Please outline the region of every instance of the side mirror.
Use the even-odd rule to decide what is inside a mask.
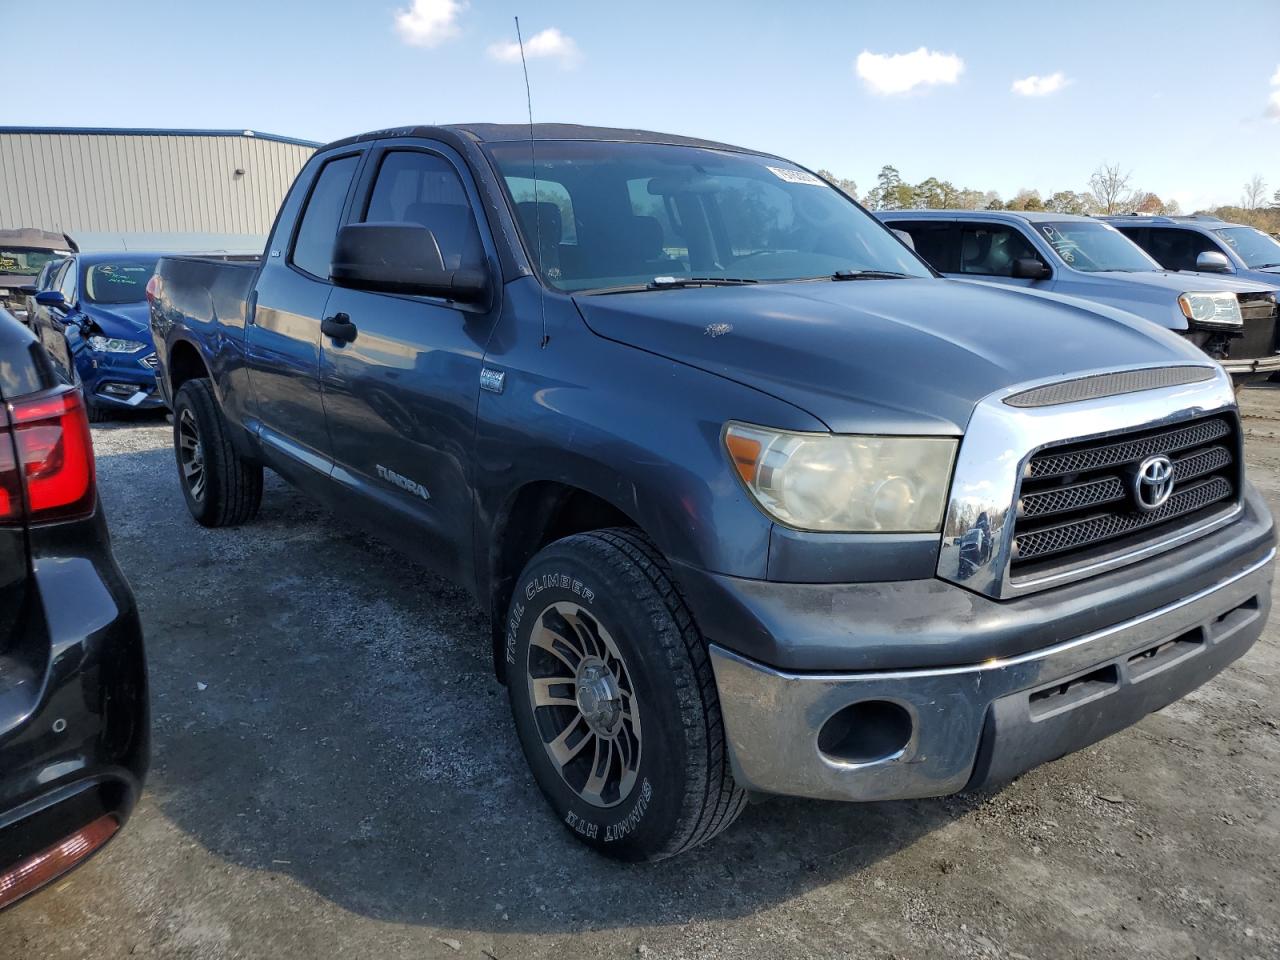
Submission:
[[[412,223],[361,223],[344,226],[338,232],[331,265],[331,279],[339,286],[376,291],[435,296],[468,303],[482,301],[488,294],[488,277],[483,269],[446,270],[436,238],[428,228]]]
[[[909,248],[915,250],[914,242],[911,234],[904,230],[896,229],[891,228],[893,234]]]
[[[1048,278],[1051,274],[1050,268],[1037,258],[1031,257],[1016,258],[1012,263],[1011,277],[1019,279],[1040,280]]]
[[[1200,272],[1223,273],[1229,273],[1233,272],[1229,258],[1223,253],[1216,251],[1203,251],[1197,255],[1195,269]]]
[[[68,305],[62,292],[57,290],[44,290],[35,294],[35,302],[40,305],[64,311],[68,309]]]

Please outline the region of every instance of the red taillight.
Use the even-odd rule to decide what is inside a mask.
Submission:
[[[0,875],[0,909],[14,903],[55,879],[83,860],[109,840],[119,830],[119,823],[115,817],[108,814],[99,818],[52,847],[25,860],[9,871]]]
[[[68,387],[56,393],[14,402],[9,405],[8,416],[12,447],[7,436],[0,446],[0,522],[20,522],[22,518],[19,478],[24,486],[27,515],[30,522],[72,519],[90,515],[95,503],[95,471],[90,431],[79,389]],[[13,462],[13,447],[17,454],[17,466]]]
[[[163,289],[163,282],[161,278],[158,274],[153,274],[149,279],[144,292],[149,303],[161,297]]]

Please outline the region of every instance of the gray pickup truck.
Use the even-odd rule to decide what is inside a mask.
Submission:
[[[555,815],[582,841],[619,859],[661,859],[714,837],[739,815],[750,792],[861,801],[933,796],[998,782],[1111,734],[1200,685],[1252,646],[1269,614],[1275,536],[1266,506],[1244,477],[1243,438],[1229,375],[1183,338],[1105,305],[942,279],[872,216],[811,172],[777,156],[672,135],[561,125],[525,126],[479,124],[375,131],[318,149],[286,197],[260,263],[162,258],[148,291],[162,386],[173,405],[176,475],[193,518],[209,526],[247,523],[259,509],[264,466],[471,591],[491,618],[495,672],[505,682],[522,750]],[[376,595],[377,584],[352,576],[351,596]]]

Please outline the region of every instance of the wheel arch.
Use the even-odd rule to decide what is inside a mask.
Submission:
[[[492,629],[494,668],[499,680],[505,682],[505,625],[507,610],[516,580],[530,559],[546,545],[573,534],[613,527],[628,527],[648,535],[631,513],[606,497],[585,488],[557,481],[541,480],[526,483],[511,494],[495,517],[487,545],[485,574]]]

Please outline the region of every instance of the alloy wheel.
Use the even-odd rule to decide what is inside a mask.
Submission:
[[[557,602],[545,608],[537,617],[531,634],[526,666],[526,678],[535,724],[548,756],[566,784],[583,800],[596,807],[609,808],[624,801],[635,786],[640,760],[642,737],[638,704],[625,661],[609,631],[590,612],[575,602]]]
[[[205,463],[203,448],[194,414],[189,407],[183,407],[179,417],[179,455],[184,482],[193,499],[198,502],[203,500],[206,482]]]

